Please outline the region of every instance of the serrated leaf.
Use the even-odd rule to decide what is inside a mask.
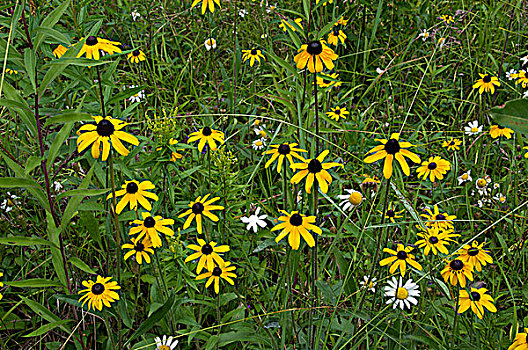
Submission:
[[[528,99],[515,99],[517,100],[512,100],[505,103],[504,107],[496,107],[491,109],[490,113],[494,121],[498,124],[502,126],[510,128],[516,132],[524,134],[528,134]]]

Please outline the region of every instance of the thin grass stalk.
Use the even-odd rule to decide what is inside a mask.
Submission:
[[[460,295],[460,290],[459,288],[457,295],[455,303],[455,312],[453,324],[453,335],[451,341],[451,347],[449,348],[453,349],[454,348],[455,340],[457,337],[457,326],[458,306]]]

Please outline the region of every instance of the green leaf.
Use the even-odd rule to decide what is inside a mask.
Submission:
[[[52,263],[54,267],[55,271],[65,290],[66,290],[68,285],[68,281],[66,277],[66,261],[63,260],[61,252],[59,248],[52,248],[51,251],[52,259]],[[60,247],[60,232],[61,228],[57,228],[54,222],[52,215],[48,212],[46,213],[47,221],[47,227],[50,241],[54,243],[56,247]]]
[[[0,244],[10,245],[23,246],[45,245],[48,246],[56,247],[53,243],[44,239],[36,237],[27,237],[17,236],[13,236],[11,237],[0,237]]]
[[[110,191],[112,189],[74,189],[76,190],[72,190],[64,192],[57,196],[57,200],[59,200],[66,197],[73,196],[78,196],[89,197],[104,194]]]
[[[55,65],[57,66],[52,66],[46,73],[40,84],[39,89],[39,94],[43,94],[46,89],[47,89],[48,85],[60,75],[64,71],[67,66],[68,65]]]
[[[506,127],[510,128],[516,132],[524,134],[528,134],[528,99],[515,99],[517,100],[512,100],[505,103],[504,107],[501,108],[497,107],[491,109],[490,112],[495,122],[500,125]]]
[[[36,68],[36,58],[34,50],[30,48],[29,48],[24,51],[24,62],[26,71],[29,77],[29,78],[34,90],[32,91],[36,92],[36,84],[35,80]]]
[[[45,127],[53,124],[60,123],[68,123],[82,121],[92,121],[93,119],[91,114],[87,113],[80,112],[74,111],[69,111],[56,116],[50,117],[46,120]]]
[[[33,137],[37,135],[36,121],[32,112],[27,103],[21,96],[17,89],[13,88],[8,82],[4,81],[3,89],[6,99],[17,102],[25,107],[23,108],[9,107],[7,108],[13,109],[18,113],[25,126],[26,126]]]
[[[81,270],[90,274],[95,275],[98,273],[96,272],[80,259],[75,257],[71,257],[69,260],[70,263]]]
[[[27,160],[25,166],[24,173],[27,175],[32,171],[38,166],[41,164],[41,158],[37,156],[30,156]]]
[[[51,280],[44,279],[40,278],[35,278],[37,279],[31,279],[16,281],[7,281],[4,283],[12,287],[25,288],[33,288],[56,287],[62,287],[62,284],[58,282]]]
[[[71,44],[70,40],[67,36],[60,32],[52,28],[38,27],[37,27],[33,29],[35,33],[40,34],[41,34],[45,37],[50,37],[52,38],[54,42],[66,45],[70,45]]]
[[[69,322],[72,322],[74,320],[68,319],[64,320],[62,320],[46,324],[40,327],[36,330],[28,334],[23,336],[24,337],[36,337],[47,333],[52,330],[65,324]]]
[[[63,15],[70,3],[70,0],[66,0],[56,8],[42,21],[41,28],[52,29],[57,23]],[[38,31],[35,40],[35,47],[38,48],[44,39],[45,35],[44,31]]]
[[[78,208],[80,203],[84,197],[84,192],[81,191],[80,194],[76,194],[71,197],[63,213],[61,221],[61,228],[64,229],[71,219],[75,214]],[[97,162],[95,162],[91,169],[90,169],[77,190],[86,190],[90,184]]]
[[[299,78],[298,70],[293,66],[289,63],[271,52],[268,52],[268,56],[272,58],[278,65],[285,69],[292,74],[295,78]]]
[[[50,148],[48,154],[47,163],[47,167],[49,173],[53,164],[53,163],[59,152],[61,147],[69,136],[74,124],[73,122],[67,122],[56,135]],[[27,166],[26,169],[27,172]]]
[[[175,300],[175,294],[171,294],[167,301],[159,308],[146,320],[140,325],[134,333],[130,336],[125,344],[125,347],[131,341],[148,331],[153,327],[159,324],[159,323],[172,308]]]
[[[135,88],[127,89],[115,95],[109,100],[107,102],[108,105],[118,102],[125,99],[138,93],[145,88],[143,87],[133,87]]]
[[[19,109],[27,111],[31,113],[33,113],[32,112],[26,104],[17,101],[6,99],[0,99],[0,106],[3,106],[14,109]]]
[[[59,322],[62,320],[61,319],[50,311],[45,307],[39,303],[35,301],[29,299],[23,296],[19,296],[33,311],[34,312],[49,322]],[[72,333],[70,329],[63,325],[59,325],[60,328],[64,331],[68,333]]]
[[[5,178],[0,178],[0,188],[28,188],[30,187],[42,189],[43,188],[34,181],[34,180],[26,178],[10,177],[3,177]]]
[[[75,58],[77,57],[65,58],[63,55],[60,59],[53,60],[45,66],[58,66],[65,65],[84,66],[88,67],[97,66],[108,64],[114,62],[109,59],[94,60],[85,58]]]

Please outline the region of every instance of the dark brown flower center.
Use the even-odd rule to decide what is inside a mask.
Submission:
[[[451,140],[449,144],[450,145],[454,145],[455,144],[454,140]]]
[[[439,241],[437,237],[435,236],[433,236],[429,238],[429,242],[432,244],[437,244]]]
[[[202,254],[206,255],[210,255],[213,251],[213,247],[209,244],[204,244],[206,245],[203,245],[201,250]]]
[[[335,114],[340,115],[340,111],[341,113],[340,109],[336,109],[334,112]]]
[[[428,168],[429,170],[433,170],[437,168],[437,164],[434,162],[432,162],[428,164]]]
[[[325,79],[323,79],[323,83],[326,84],[328,84],[332,81]]]
[[[140,51],[138,50],[134,50],[132,53],[132,55],[136,57],[140,55]]]
[[[139,189],[137,183],[133,182],[129,182],[126,187],[126,192],[129,194],[135,194]]]
[[[461,260],[457,259],[452,261],[451,260],[450,265],[451,269],[457,271],[462,270],[464,266],[464,264]]]
[[[502,129],[501,130],[506,128],[502,126],[498,126],[498,129]]]
[[[143,243],[137,243],[134,249],[138,252],[140,252],[144,251],[145,247],[144,247]]]
[[[393,155],[399,152],[401,148],[399,144],[398,140],[394,139],[389,139],[385,145],[385,147],[384,148],[387,153]]]
[[[256,56],[257,54],[257,50],[256,49],[252,49],[251,51],[251,55]]]
[[[113,134],[115,130],[114,126],[110,121],[106,119],[102,119],[97,125],[97,129],[96,130],[99,135],[104,137],[108,137],[112,135]]]
[[[155,226],[155,220],[151,215],[144,220],[144,223],[143,223],[146,228],[151,228]]]
[[[469,293],[471,294],[471,299],[474,301],[479,301],[481,298],[480,294],[477,292],[473,292]]]
[[[446,218],[443,214],[440,214],[436,215],[436,220],[445,220]]]
[[[467,255],[474,256],[478,255],[479,251],[479,250],[480,249],[476,248],[473,247],[469,249],[467,253],[469,254]]]
[[[105,288],[103,284],[99,283],[96,283],[92,286],[91,291],[92,293],[96,295],[98,295],[102,294],[105,290]]]
[[[213,133],[212,132],[211,128],[206,126],[206,127],[203,128],[202,133],[205,136],[209,136]]]
[[[94,36],[89,36],[86,40],[86,42],[85,40],[86,45],[93,46],[97,44],[98,43],[98,39]]]
[[[310,173],[318,173],[323,169],[320,161],[316,159],[312,159],[309,163],[308,165],[308,169]]]
[[[217,276],[217,277],[221,276],[222,272],[221,268],[220,268],[217,266],[213,269],[212,274],[213,276]]]
[[[483,79],[484,83],[488,83],[491,82],[491,76],[489,75],[487,75],[483,77]]]
[[[313,41],[307,44],[307,52],[311,55],[318,55],[322,53],[323,49],[323,47],[320,41]]]
[[[291,225],[296,226],[301,226],[302,224],[302,216],[300,214],[296,213],[291,216],[289,221]]]
[[[204,205],[202,203],[198,202],[194,203],[196,204],[193,204],[192,208],[191,208],[193,213],[197,215],[202,213],[204,210]]]
[[[389,216],[387,217],[391,218],[395,217],[395,212],[393,210],[389,210],[386,212],[386,216]]]
[[[404,251],[398,251],[396,255],[398,259],[403,260],[407,259],[408,256],[406,252]]]
[[[290,148],[288,144],[281,144],[278,148],[278,153],[282,155],[286,155],[290,154],[291,149]]]

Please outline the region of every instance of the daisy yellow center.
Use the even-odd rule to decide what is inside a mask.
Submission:
[[[115,130],[114,126],[109,120],[105,119],[103,119],[97,124],[97,128],[96,130],[99,135],[104,137],[108,137],[112,135],[113,134]]]
[[[257,50],[256,49],[252,49],[251,51],[251,55],[254,56],[258,55],[257,54]]]
[[[126,192],[129,194],[135,194],[139,190],[138,186],[135,182],[131,182],[127,184],[126,188]]]
[[[258,120],[255,120],[254,124],[255,126],[259,126],[260,124],[260,120],[256,119]]]
[[[255,142],[255,145],[258,146],[262,146],[263,144],[263,142],[262,141],[259,141]]]
[[[170,350],[170,347],[166,345],[162,345],[157,348],[159,350]]]
[[[266,137],[267,136],[265,131],[264,130],[260,130],[259,133],[260,136],[262,137]]]
[[[469,293],[471,294],[471,299],[474,301],[479,301],[481,299],[481,295],[477,292],[473,292]]]
[[[482,188],[486,187],[487,183],[488,182],[484,179],[479,179],[477,182],[477,186],[481,188]]]
[[[362,200],[362,196],[360,192],[354,192],[350,194],[349,198],[349,202],[352,204],[356,206],[360,204]]]
[[[132,53],[132,55],[136,57],[140,55],[140,51],[138,50],[134,50]]]
[[[485,75],[487,76],[483,77],[483,81],[484,83],[488,83],[491,82],[491,76],[489,75]]]
[[[323,49],[323,47],[320,41],[312,41],[314,42],[310,42],[307,46],[307,52],[311,55],[318,55],[322,53]]]
[[[296,226],[301,226],[303,221],[301,215],[297,213],[296,213],[291,216],[289,221],[291,225]]]
[[[213,247],[209,244],[206,244],[202,246],[201,250],[202,254],[206,255],[210,255],[213,251]]]
[[[427,32],[425,32],[424,35],[425,38],[428,38],[429,37],[429,33]]]
[[[397,258],[401,260],[403,260],[407,259],[408,256],[406,252],[404,251],[398,251],[396,255]]]
[[[468,249],[468,255],[473,256],[479,255],[478,254],[479,250],[480,249],[472,247],[474,248],[472,248]]]
[[[222,274],[222,269],[217,266],[213,269],[212,274],[212,275],[218,277]]]
[[[135,251],[138,252],[143,252],[145,248],[146,247],[142,244],[144,243],[137,243],[134,248]]]
[[[323,169],[320,161],[316,159],[313,159],[309,162],[308,167],[308,171],[311,173],[318,173]]]
[[[474,127],[470,130],[473,132],[478,132],[478,127]]]
[[[468,179],[469,175],[466,173],[464,173],[461,178],[461,179],[466,180]]]
[[[282,155],[288,155],[290,152],[291,151],[289,145],[287,144],[281,144],[278,148],[278,153]]]
[[[397,298],[401,300],[403,300],[407,299],[409,294],[407,290],[405,288],[401,287],[400,286],[397,290],[396,295]]]
[[[433,236],[429,238],[429,242],[432,244],[437,244],[439,241],[437,237],[435,236]]]
[[[502,196],[499,198],[499,200],[502,204],[503,203],[506,201],[506,197]]]
[[[89,36],[86,40],[86,45],[93,46],[97,44],[98,43],[98,39],[94,36]]]
[[[191,208],[193,213],[197,215],[202,213],[204,210],[205,209],[203,204],[199,202],[195,202],[197,203],[193,204],[192,208]]]
[[[464,265],[464,264],[461,260],[457,259],[450,262],[450,268],[455,271],[459,271],[463,269]]]
[[[203,136],[210,136],[212,133],[212,131],[210,127],[204,127],[202,131]]]
[[[430,162],[432,163],[429,163],[427,167],[428,167],[429,170],[433,170],[437,168],[437,164],[434,162]]]
[[[394,139],[389,139],[385,145],[384,148],[387,153],[393,155],[399,152],[401,148],[399,144],[398,140]]]
[[[103,284],[101,283],[95,283],[91,288],[91,292],[96,295],[98,295],[102,294],[105,290],[105,288]]]
[[[151,215],[144,220],[144,226],[147,228],[151,228],[155,226],[155,221],[153,217]]]

